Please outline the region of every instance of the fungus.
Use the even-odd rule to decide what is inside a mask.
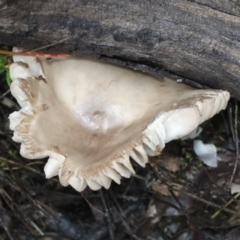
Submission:
[[[219,158],[217,156],[217,149],[215,145],[213,144],[205,144],[200,140],[194,140],[194,143],[193,148],[195,153],[199,159],[200,160],[205,164],[210,167],[216,168],[218,166],[218,162]]]
[[[14,112],[10,115],[10,129],[14,131],[13,140],[21,143],[21,155],[29,159],[50,157],[44,168],[46,179],[59,175],[60,183],[64,186],[70,185],[78,191],[83,191],[87,185],[93,190],[97,190],[102,187],[109,189],[112,180],[119,184],[121,176],[128,178],[135,173],[129,158],[144,168],[149,156],[159,155],[167,142],[180,138],[188,134],[204,121],[210,118],[221,110],[225,108],[229,99],[229,92],[219,90],[196,90],[191,87],[167,78],[162,81],[150,75],[96,60],[92,60],[85,58],[63,58],[50,61],[28,56],[17,56],[13,57],[14,62],[10,67],[10,75],[12,79],[11,92],[21,106],[21,110]]]

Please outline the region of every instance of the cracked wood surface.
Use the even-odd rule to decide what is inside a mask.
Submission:
[[[133,0],[57,0],[36,0],[32,1],[26,0],[0,0],[0,44],[5,44],[23,47],[29,50],[67,39],[61,43],[48,48],[48,51],[64,51],[78,56],[83,55],[90,55],[96,57],[102,57],[123,62],[137,63],[159,68],[167,72],[173,73],[182,78],[186,78],[210,87],[229,90],[234,98],[240,99],[240,41],[240,1],[236,0]]]

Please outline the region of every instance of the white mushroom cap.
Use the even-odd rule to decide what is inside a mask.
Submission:
[[[102,187],[109,188],[112,180],[119,184],[121,177],[130,177],[134,172],[130,158],[143,167],[148,161],[148,156],[154,156],[159,155],[167,142],[180,138],[188,134],[204,121],[210,118],[221,110],[225,108],[230,97],[228,91],[214,90],[196,90],[188,86],[166,78],[162,81],[150,75],[98,61],[81,58],[72,58],[58,59],[50,61],[37,59],[32,57],[16,56],[10,68],[10,74],[13,81],[11,85],[11,92],[22,108],[19,112],[15,112],[10,115],[10,127],[14,132],[13,140],[21,143],[21,155],[30,159],[50,157],[44,169],[47,178],[59,175],[60,183],[64,186],[70,185],[78,191],[83,191],[87,185],[93,190],[97,190]]]

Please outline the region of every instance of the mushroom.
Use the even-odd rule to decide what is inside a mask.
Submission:
[[[15,56],[10,67],[10,75],[12,79],[11,92],[21,106],[21,110],[14,112],[9,116],[10,122],[10,129],[14,131],[13,140],[21,143],[21,156],[30,159],[50,157],[44,168],[46,179],[59,175],[60,183],[64,186],[70,185],[79,192],[83,191],[87,185],[93,190],[97,190],[102,187],[109,189],[112,180],[119,184],[121,177],[129,178],[134,172],[130,159],[143,167],[148,163],[148,156],[154,156],[159,155],[167,142],[180,138],[190,133],[200,124],[225,108],[230,96],[227,91],[215,90],[196,90],[191,87],[165,77],[162,81],[148,74],[96,60],[70,57],[52,60],[40,59],[30,56]]]

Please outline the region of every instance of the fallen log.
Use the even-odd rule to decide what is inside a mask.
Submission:
[[[174,73],[178,78],[187,79],[214,88],[226,89],[231,92],[233,97],[240,100],[240,41],[240,5],[238,1],[220,0],[211,1],[203,0],[170,0],[120,0],[57,0],[50,0],[46,1],[38,0],[31,1],[25,0],[0,0],[0,44],[7,44],[13,46],[23,47],[30,50],[48,45],[55,44],[44,50],[56,52],[67,52],[77,56],[84,55],[90,55],[94,57],[99,57],[114,61],[121,62],[137,68],[146,66],[147,71],[153,71],[157,69],[160,73]]]

